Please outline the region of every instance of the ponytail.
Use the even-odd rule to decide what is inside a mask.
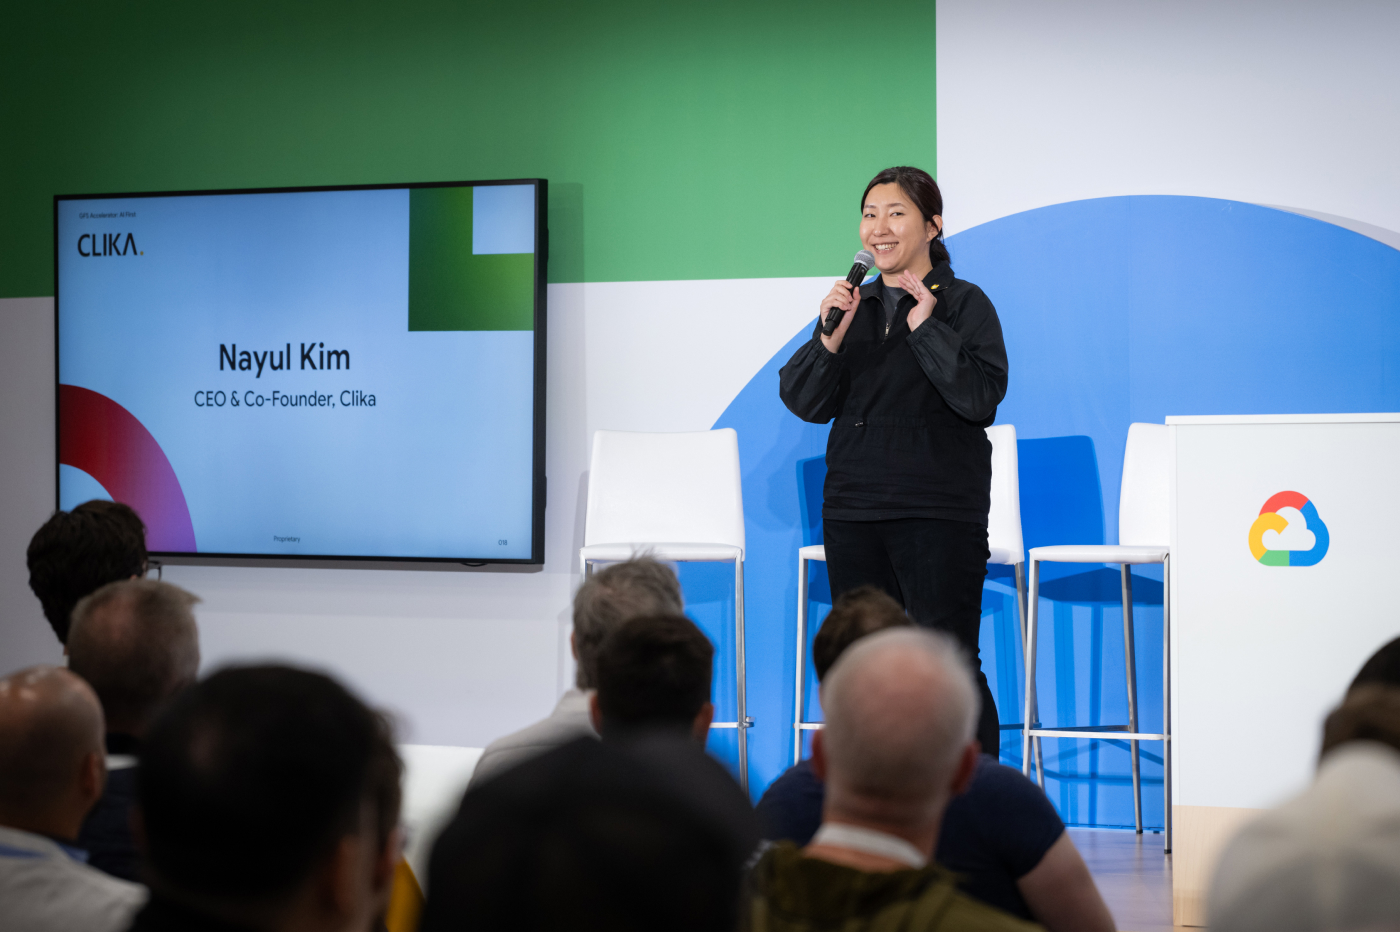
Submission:
[[[941,228],[938,234],[929,244],[929,254],[931,264],[936,267],[943,262],[951,262],[950,255],[943,241]]]

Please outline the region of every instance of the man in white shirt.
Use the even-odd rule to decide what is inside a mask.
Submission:
[[[105,781],[104,722],[97,696],[81,678],[60,667],[34,667],[0,680],[0,928],[40,932],[81,929],[96,932],[125,929],[146,898],[145,887],[108,876],[84,864],[85,853],[73,846],[84,817],[101,796]]]
[[[1222,852],[1209,894],[1209,927],[1220,932],[1307,932],[1321,930],[1381,932],[1400,929],[1400,687],[1363,684],[1355,687],[1325,722],[1321,756],[1315,780],[1304,792],[1246,824]]]
[[[679,582],[670,567],[646,556],[609,566],[588,577],[574,597],[574,628],[570,641],[576,662],[576,688],[566,691],[548,717],[491,743],[482,754],[469,783],[469,790],[532,758],[581,737],[598,737],[590,719],[590,698],[597,685],[597,653],[605,637],[626,620],[643,616],[680,615],[683,611],[683,600]]]

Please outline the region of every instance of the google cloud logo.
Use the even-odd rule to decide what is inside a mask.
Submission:
[[[1249,545],[1252,555],[1262,564],[1268,566],[1311,566],[1321,561],[1328,551],[1330,540],[1329,533],[1312,502],[1300,493],[1285,490],[1270,497],[1261,509],[1249,532]]]

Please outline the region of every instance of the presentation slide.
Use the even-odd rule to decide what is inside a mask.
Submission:
[[[59,506],[65,510],[93,497],[132,504],[148,526],[148,546],[154,552],[530,561],[533,556],[536,389],[536,216],[542,184],[522,183],[256,193],[56,199],[59,381]]]

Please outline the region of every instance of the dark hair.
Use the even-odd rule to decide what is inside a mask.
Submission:
[[[943,201],[938,183],[927,172],[911,166],[895,166],[881,171],[870,181],[862,195],[860,206],[863,214],[866,199],[871,189],[878,185],[894,183],[912,200],[926,222],[931,222],[934,216],[941,216],[943,212]],[[951,259],[942,239],[941,224],[938,233],[929,244],[929,261],[935,266]]]
[[[160,714],[144,740],[136,792],[146,830],[146,861],[156,883],[207,903],[275,904],[297,890],[344,836],[371,827],[360,824],[364,805],[372,807],[376,836],[385,840],[398,822],[401,768],[388,723],[329,676],[284,666],[267,665],[223,669],[181,694]]]
[[[574,648],[577,660],[576,685],[582,690],[596,687],[596,655],[606,635],[624,621],[638,616],[677,615],[683,613],[683,599],[680,584],[672,568],[646,555],[605,567],[585,580],[574,598],[573,621]]]
[[[1400,751],[1400,687],[1372,684],[1358,687],[1350,691],[1340,706],[1329,714],[1324,724],[1322,757],[1339,745],[1352,741],[1365,740],[1380,742]]]
[[[636,617],[620,625],[603,642],[597,656],[597,697],[605,731],[657,727],[687,729],[705,703],[710,699],[714,646],[685,615]]]
[[[894,599],[876,586],[864,585],[848,591],[837,598],[832,610],[823,621],[813,643],[813,664],[819,681],[824,679],[828,671],[844,651],[862,637],[884,629],[912,624],[911,619]]]
[[[1400,638],[1395,638],[1377,650],[1363,665],[1349,687],[1349,692],[1368,684],[1400,686]]]
[[[200,660],[198,629],[191,609],[200,599],[177,586],[148,579],[125,579],[105,585],[81,600],[73,610],[69,641],[69,668],[90,683],[102,704],[109,731],[140,732],[160,704],[177,691],[195,681]]]
[[[603,742],[584,738],[518,765],[507,778],[489,782],[467,793],[457,814],[433,846],[421,932],[496,930],[689,930],[706,931],[738,928],[744,863],[760,841],[753,810],[732,778],[694,742],[675,736],[653,734],[637,742]]]
[[[34,535],[26,552],[30,587],[40,601],[45,615],[60,641],[66,643],[72,610],[80,599],[107,583],[144,574],[147,561],[144,525],[135,511],[125,504],[103,500],[94,500],[79,505],[69,512],[57,511]]]

